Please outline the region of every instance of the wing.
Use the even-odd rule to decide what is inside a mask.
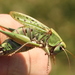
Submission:
[[[19,13],[20,12],[11,11],[10,14],[13,18],[25,26],[31,27],[35,27],[34,28],[43,32],[48,32],[50,28],[43,24],[37,20],[25,14]]]

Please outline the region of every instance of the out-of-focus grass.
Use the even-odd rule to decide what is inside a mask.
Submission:
[[[59,0],[0,0],[0,13],[9,13],[11,11],[16,11],[20,12],[25,13],[37,19],[48,26],[55,29],[59,34],[62,38],[66,44],[67,45],[67,49],[73,53],[74,55],[75,53],[75,1],[73,0],[61,0],[63,1]],[[65,56],[64,52],[61,53],[56,56],[57,61],[56,59],[56,64],[54,65],[53,63],[52,68],[52,70],[51,75],[75,75],[75,71],[74,73],[75,67],[75,59],[70,55],[69,55],[71,63],[71,71],[69,74],[69,69],[67,68],[69,68],[66,56]]]

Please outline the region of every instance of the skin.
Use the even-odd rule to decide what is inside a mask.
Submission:
[[[34,48],[26,52],[17,53],[12,55],[4,56],[0,56],[0,75],[48,75],[50,73],[51,69],[51,62],[49,62],[49,67],[48,64],[48,56],[44,54],[46,53],[42,50],[43,49],[38,48]],[[11,28],[15,28],[15,29],[23,25],[20,24],[16,21],[9,15],[5,14],[0,14],[0,25],[3,25]],[[4,35],[5,34],[0,33],[0,44],[8,37]],[[1,31],[2,30],[8,31],[4,29],[0,27]]]

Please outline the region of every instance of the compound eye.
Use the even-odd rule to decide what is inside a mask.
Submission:
[[[62,50],[62,46],[61,45],[60,50]]]
[[[62,45],[60,48],[60,50],[64,50],[65,49]]]

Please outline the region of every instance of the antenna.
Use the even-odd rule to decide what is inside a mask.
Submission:
[[[71,52],[66,49],[67,52],[75,58],[75,55],[71,53]]]
[[[62,46],[62,49],[65,53],[69,63],[69,69],[70,67],[70,60],[68,55],[67,52],[69,53],[67,49],[66,51]]]

